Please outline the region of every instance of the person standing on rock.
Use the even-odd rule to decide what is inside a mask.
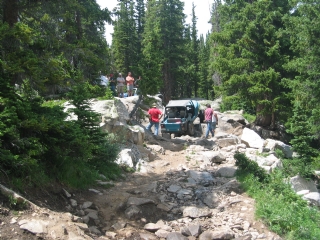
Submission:
[[[116,95],[116,80],[114,79],[114,75],[112,74],[110,74],[110,78],[109,83],[110,88],[114,96]]]
[[[119,96],[124,97],[123,94],[124,93],[125,79],[123,78],[121,73],[119,73],[119,75],[117,79],[117,89],[119,99],[121,97]]]
[[[128,93],[128,97],[133,96],[133,92],[134,78],[132,76],[131,72],[128,72],[128,76],[126,77],[127,89]]]
[[[214,136],[214,132],[212,128],[212,121],[213,111],[210,104],[206,104],[206,108],[207,107],[205,111],[205,121],[207,125],[205,136],[205,138],[208,138],[209,134],[209,131],[212,135],[212,137]]]
[[[100,84],[104,87],[106,88],[108,84],[108,83],[109,82],[108,75],[103,76],[105,75],[101,75],[100,80],[101,78],[101,83]]]
[[[148,112],[150,121],[146,129],[150,132],[153,125],[155,126],[155,130],[154,135],[158,135],[159,126],[159,122],[163,114],[162,113],[157,107],[155,103],[153,105],[152,103],[152,108],[150,108]]]

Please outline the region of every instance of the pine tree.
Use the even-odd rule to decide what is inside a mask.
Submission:
[[[210,55],[208,54],[210,50],[208,40],[209,42],[209,35],[208,33],[205,39],[204,39],[203,35],[200,35],[199,54],[199,96],[206,99],[212,99],[213,97],[213,83],[210,76],[208,71],[209,65],[209,57]]]
[[[275,114],[278,110],[280,106],[282,92],[286,90],[281,83],[281,79],[287,75],[283,67],[286,62],[289,48],[288,37],[284,35],[282,30],[284,26],[282,17],[289,12],[290,8],[287,0],[277,1],[265,0],[267,1],[228,1],[219,8],[221,32],[214,32],[212,35],[213,42],[211,54],[213,61],[211,67],[211,74],[217,73],[221,76],[222,82],[221,90],[224,96],[228,96],[234,103],[243,103],[249,107],[253,106],[256,110],[256,124],[263,126],[275,126]]]
[[[302,168],[306,168],[306,172],[310,171],[310,166],[316,164],[318,168],[320,164],[316,157],[320,155],[319,151],[320,135],[320,54],[320,4],[316,4],[312,1],[294,1],[293,9],[296,9],[286,19],[286,24],[287,34],[291,36],[291,42],[294,55],[286,66],[290,72],[292,77],[286,80],[286,85],[292,90],[291,97],[294,108],[294,113],[288,120],[287,125],[289,132],[293,134],[293,139],[291,143],[300,156]]]
[[[124,72],[125,75],[129,71],[134,73],[138,71],[138,65],[137,61],[138,57],[137,52],[138,38],[135,17],[134,2],[127,0],[123,1],[120,1],[116,14],[117,19],[116,19],[114,27],[114,32],[112,42],[112,47],[113,53],[115,60],[115,65],[118,72]]]
[[[142,64],[142,60],[141,60],[143,56],[142,53],[142,42],[144,29],[145,21],[145,7],[144,0],[136,0],[136,8],[135,6],[136,13],[135,17],[136,23],[137,35],[138,39],[136,47],[137,61],[137,65],[139,66],[139,70],[138,75],[141,75],[142,69],[141,71]]]
[[[151,94],[157,93],[162,87],[164,98],[164,102],[168,102],[171,98],[174,91],[174,83],[182,78],[181,71],[179,67],[183,61],[184,47],[183,37],[184,29],[184,24],[183,3],[178,0],[162,0],[158,1],[154,0],[150,0],[147,5],[146,18],[146,22],[143,41],[144,71],[143,75],[145,80],[145,91]]]
[[[80,119],[85,124],[77,124],[71,121],[65,121],[67,116],[61,106],[45,106],[42,96],[46,96],[51,90],[55,92],[58,88],[65,88],[78,83],[90,81],[97,72],[106,66],[103,58],[107,49],[107,45],[103,35],[105,21],[111,20],[106,10],[101,11],[95,0],[68,0],[50,1],[4,0],[0,6],[3,20],[0,24],[0,50],[2,54],[0,64],[0,133],[0,167],[5,174],[30,181],[26,184],[34,183],[39,185],[39,179],[50,177],[61,180],[62,175],[68,176],[72,175],[80,181],[88,183],[88,177],[87,173],[92,172],[91,177],[98,174],[93,168],[98,163],[102,166],[106,166],[106,159],[113,161],[117,154],[116,148],[107,142],[104,134],[96,134],[90,130],[98,130],[100,126],[94,126],[96,118],[86,109],[82,108]],[[15,84],[20,84],[19,88],[15,89]],[[90,146],[86,143],[91,142]]]
[[[193,2],[192,5],[192,17],[191,36],[191,53],[190,58],[192,62],[192,72],[190,72],[190,80],[187,85],[191,85],[193,90],[194,94],[190,94],[189,97],[194,96],[194,97],[198,97],[199,79],[199,43],[196,24],[197,26],[197,18],[195,14],[195,6]]]
[[[10,13],[6,9],[6,14],[12,17],[18,10],[19,17],[19,21],[12,27],[12,36],[17,36],[17,40],[3,38],[2,43],[3,51],[12,53],[6,56],[5,62],[9,64],[16,74],[12,81],[12,85],[17,84],[23,84],[22,79],[27,78],[41,95],[50,94],[55,93],[70,86],[73,82],[80,80],[84,77],[92,80],[96,77],[99,70],[103,70],[106,66],[104,58],[106,54],[107,46],[106,41],[103,35],[104,27],[104,21],[109,21],[110,17],[106,11],[102,11],[94,0],[88,0],[84,1],[72,0],[70,1],[62,0],[60,1],[49,1],[45,3],[42,1],[17,1],[17,9]],[[8,37],[11,33],[3,35]],[[16,50],[11,49],[16,46]],[[1,31],[5,32],[4,27]],[[16,41],[16,45],[12,43]]]

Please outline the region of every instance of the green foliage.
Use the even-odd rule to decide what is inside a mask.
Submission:
[[[60,104],[43,104],[42,99],[31,93],[24,94],[20,97],[14,94],[13,90],[3,85],[3,89],[7,89],[6,93],[7,97],[1,97],[0,128],[0,141],[1,145],[0,152],[2,156],[0,160],[0,164],[2,171],[15,180],[16,186],[22,188],[20,179],[29,179],[23,184],[32,185],[46,184],[49,179],[55,179],[75,187],[83,187],[94,182],[99,173],[103,173],[107,176],[113,176],[118,175],[120,170],[113,163],[116,158],[118,151],[117,144],[113,142],[109,139],[107,134],[102,133],[98,125],[99,117],[96,113],[89,111],[88,101],[82,99],[91,95],[88,87],[80,86],[75,89],[70,96],[74,99],[72,102],[76,107],[73,112],[77,114],[79,120],[75,121],[64,121],[67,116]],[[13,99],[9,98],[11,96],[16,96]]]
[[[286,33],[291,36],[291,41],[294,57],[285,65],[287,70],[291,73],[292,78],[286,78],[284,82],[288,88],[292,89],[290,96],[294,107],[293,112],[287,122],[286,126],[288,130],[294,137],[291,143],[294,149],[298,154],[297,164],[289,167],[304,176],[309,178],[312,174],[313,170],[318,169],[320,152],[319,149],[320,130],[319,125],[320,114],[319,73],[319,50],[320,42],[318,36],[320,32],[319,29],[320,9],[318,4],[314,5],[311,1],[293,1],[295,8],[293,14],[285,18],[286,24]]]
[[[256,215],[264,221],[269,227],[273,231],[283,236],[287,239],[318,239],[320,235],[320,231],[318,227],[320,223],[320,214],[316,209],[310,208],[304,200],[292,190],[290,185],[283,180],[287,173],[276,170],[269,175],[254,162],[249,160],[243,154],[235,153],[236,164],[238,167],[237,176],[243,187],[248,193],[252,197],[256,200]]]
[[[112,90],[108,87],[104,89],[104,95],[102,97],[98,97],[99,100],[110,100],[114,99],[114,96]]]
[[[256,162],[252,161],[245,156],[245,155],[241,153],[237,153],[233,156],[236,160],[236,166],[238,167],[237,172],[239,175],[251,173],[259,182],[268,182],[269,180],[269,176],[264,169],[260,168]]]
[[[291,122],[289,126],[288,132],[293,134],[294,138],[291,141],[293,148],[299,155],[297,165],[293,166],[296,171],[298,171],[301,176],[309,177],[313,174],[313,170],[314,162],[319,156],[319,150],[312,146],[315,139],[315,135],[314,135],[310,127],[312,124],[312,120],[308,116],[306,109],[301,107],[300,105],[296,105],[294,109],[294,113],[290,120]]]
[[[8,11],[0,24],[0,48],[1,54],[0,71],[0,166],[2,171],[18,189],[23,189],[23,186],[44,185],[49,181],[56,180],[74,186],[81,187],[95,182],[94,180],[102,171],[108,176],[113,178],[120,172],[114,163],[118,150],[117,146],[107,134],[102,133],[97,125],[100,119],[96,114],[90,111],[87,99],[105,96],[109,98],[109,93],[102,88],[93,84],[99,70],[109,67],[109,53],[103,33],[105,20],[111,22],[108,10],[101,10],[98,4],[94,1],[71,1],[50,1],[44,4],[40,1],[33,1],[26,5],[24,1],[16,1],[19,12],[14,9],[4,9],[5,5],[0,5],[1,11]],[[66,121],[68,114],[63,111],[62,101],[52,101],[44,102],[42,96],[62,94],[71,90],[71,101],[75,107],[74,112],[78,117],[78,121]],[[15,25],[12,19],[19,19]]]
[[[183,59],[183,64],[178,67],[181,69],[181,73],[182,77],[181,78],[177,78],[173,86],[172,96],[178,99],[182,97],[186,97],[189,98],[194,97],[198,97],[199,89],[199,56],[200,58],[199,52],[200,48],[197,33],[197,27],[196,29],[197,19],[195,13],[195,6],[193,3],[192,8],[192,21],[191,26],[187,26],[184,32],[184,41],[185,47]]]
[[[137,47],[141,45],[141,41],[138,41],[138,36],[136,23],[135,18],[135,11],[134,7],[135,5],[134,1],[125,0],[120,2],[116,13],[117,19],[114,26],[114,30],[112,42],[112,50],[114,55],[115,61],[115,66],[118,72],[126,73],[130,71],[134,74],[138,71],[138,66],[140,58],[138,59],[139,54]],[[138,33],[141,35],[141,32]]]
[[[15,210],[22,210],[26,209],[28,204],[26,203],[28,202],[24,201],[20,200],[20,201],[12,195],[9,195],[8,200],[9,200],[9,204],[10,208],[14,209]]]
[[[230,96],[227,96],[223,97],[223,100],[220,107],[222,112],[230,110],[243,110],[247,113],[251,114],[255,114],[256,113],[255,110],[249,100],[239,96],[240,95],[234,95]]]
[[[42,104],[43,107],[50,107],[52,108],[56,106],[64,106],[62,105],[68,101],[66,100],[60,99],[62,100],[52,100],[44,101]]]
[[[212,76],[209,76],[209,56],[211,56],[207,53],[210,52],[209,43],[209,35],[208,33],[205,40],[201,34],[199,42],[199,96],[204,98],[207,99],[213,99],[213,89],[212,84],[213,86]]]
[[[287,75],[282,66],[287,60],[286,56],[289,52],[288,38],[282,34],[282,28],[284,24],[281,18],[291,9],[287,1],[278,1],[276,4],[272,1],[234,2],[228,1],[224,4],[220,5],[216,11],[219,13],[219,17],[220,31],[213,32],[211,36],[211,58],[210,75],[218,74],[222,80],[222,84],[214,89],[225,97],[223,98],[232,96],[230,104],[226,98],[225,108],[240,107],[235,105],[245,103],[247,112],[253,113],[251,109],[255,109],[257,115],[267,116],[276,112],[279,108],[282,97],[281,92],[285,92],[288,90],[281,84],[281,78]],[[241,101],[233,101],[233,95]],[[271,125],[271,118],[267,118],[270,120],[267,124]]]
[[[270,180],[267,182],[261,182],[255,177],[253,173],[242,174],[239,179],[243,187],[246,189],[250,196],[256,200],[256,216],[262,219],[269,228],[286,239],[297,239],[302,240],[315,239],[319,239],[320,235],[319,225],[320,223],[320,214],[318,210],[309,207],[306,202],[291,189],[290,185],[285,183],[281,172],[276,171],[270,175]]]
[[[110,17],[107,11],[100,10],[99,5],[92,1],[79,1],[72,0],[68,1],[50,1],[44,4],[39,1],[35,1],[27,5],[22,1],[17,2],[19,11],[19,20],[14,26],[10,27],[6,24],[6,18],[0,25],[0,31],[1,51],[4,52],[2,64],[3,69],[13,76],[16,75],[11,84],[17,84],[22,85],[24,79],[29,79],[32,88],[38,91],[39,95],[44,96],[50,94],[60,94],[67,90],[76,80],[76,75],[80,69],[86,79],[93,79],[99,71],[109,65],[107,46],[106,41],[103,35],[104,27],[104,20],[110,21]],[[8,17],[15,14],[15,11],[6,13]]]
[[[145,82],[143,86],[142,93],[155,94],[162,88],[164,97],[164,102],[168,102],[170,100],[173,93],[175,84],[181,77],[181,65],[185,52],[183,36],[184,28],[184,22],[183,5],[180,0],[162,1],[158,1],[152,0],[147,3],[146,19],[145,17],[146,24],[145,25],[142,44],[143,58],[143,78]]]
[[[256,117],[256,116],[245,112],[244,114],[243,112],[243,116],[249,123],[253,123],[255,121]]]
[[[285,157],[285,155],[281,149],[275,149],[275,155],[277,158],[284,159]]]

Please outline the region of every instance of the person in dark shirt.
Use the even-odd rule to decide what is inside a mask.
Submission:
[[[110,88],[112,90],[114,97],[116,94],[116,90],[115,92],[116,88],[116,81],[113,74],[110,74],[109,80],[109,84]]]

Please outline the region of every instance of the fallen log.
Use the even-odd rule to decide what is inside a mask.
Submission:
[[[13,199],[16,205],[28,205],[29,208],[30,206],[33,210],[40,209],[40,207],[39,207],[33,203],[28,200],[17,193],[10,189],[9,189],[1,184],[0,185],[0,191],[2,194],[10,199]]]

